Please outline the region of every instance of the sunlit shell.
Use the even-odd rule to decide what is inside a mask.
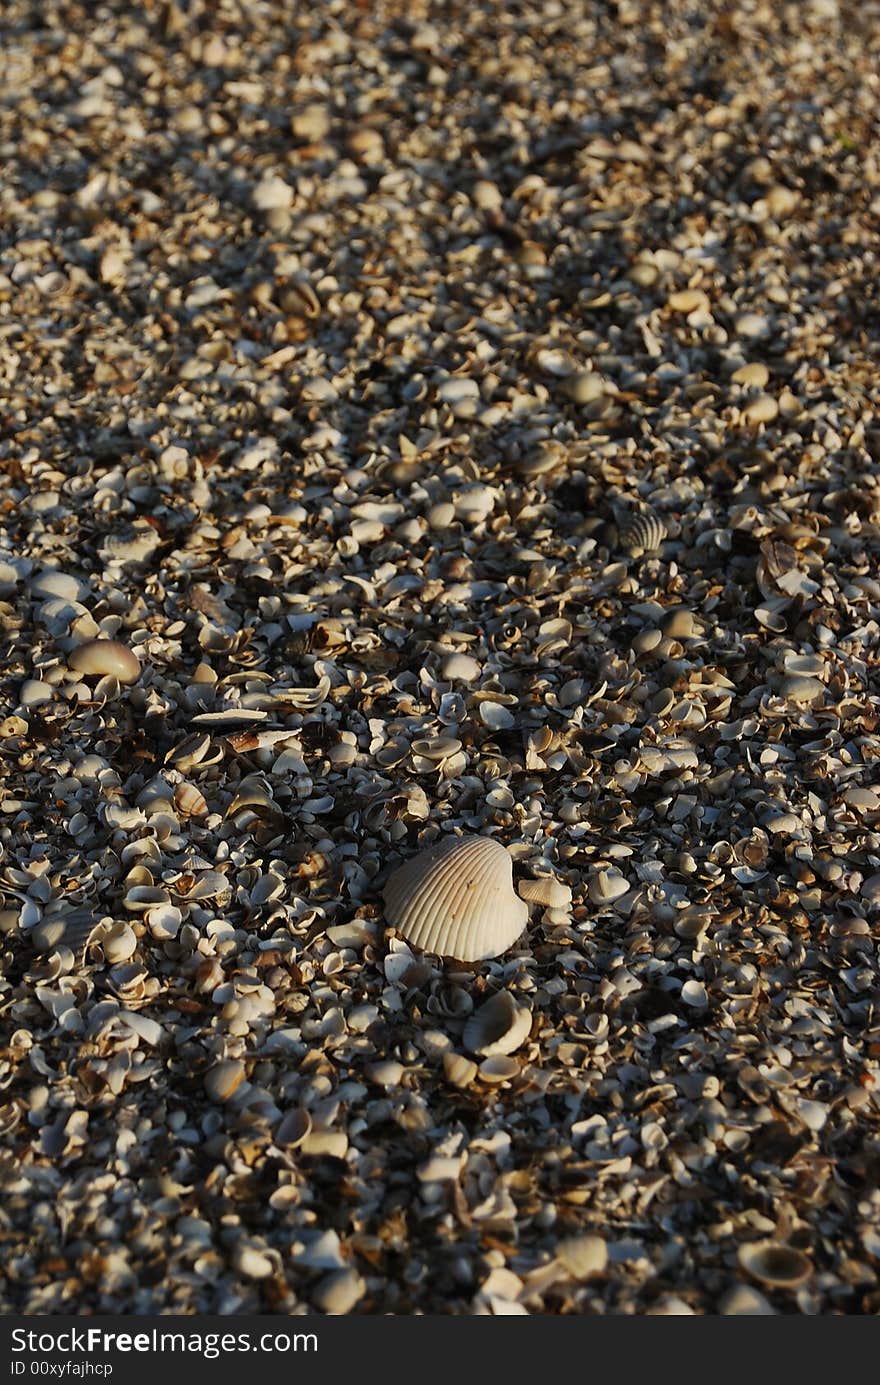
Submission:
[[[114,923],[102,939],[102,949],[107,960],[112,965],[126,961],[133,955],[137,947],[137,938],[133,930],[126,923]]]
[[[530,904],[538,904],[548,908],[565,909],[572,903],[572,891],[569,887],[554,877],[543,877],[539,879],[521,881],[518,890],[520,897]]]
[[[783,1243],[766,1240],[748,1243],[740,1247],[737,1258],[741,1268],[763,1283],[776,1287],[794,1289],[804,1283],[812,1273],[811,1261],[802,1251]]]
[[[174,793],[174,803],[179,813],[189,817],[199,817],[208,813],[208,806],[203,794],[196,786],[185,781],[176,786]]]
[[[589,896],[593,903],[599,905],[612,902],[621,897],[630,890],[629,883],[621,873],[615,869],[601,870],[591,879],[588,889]]]
[[[141,663],[132,650],[118,641],[97,638],[88,640],[74,649],[68,657],[69,667],[75,671],[90,676],[113,675],[120,683],[129,684],[136,682],[141,672]]]
[[[532,1015],[528,1007],[517,1004],[508,991],[502,991],[489,998],[466,1022],[463,1031],[463,1044],[471,1052],[487,1057],[512,1053],[527,1038],[531,1028]]]
[[[205,1088],[209,1096],[215,1101],[222,1103],[230,1099],[245,1079],[246,1072],[244,1064],[237,1060],[222,1060],[209,1069],[205,1076]]]
[[[471,1060],[462,1055],[452,1052],[445,1052],[442,1061],[444,1074],[447,1080],[453,1085],[460,1088],[470,1085],[476,1076],[477,1072],[477,1065]]]
[[[528,912],[526,904],[513,891],[511,858],[503,846],[495,839],[470,836],[443,841],[404,864],[389,879],[384,890],[387,921],[411,943],[422,950],[471,962],[498,956],[512,946],[524,928]]]
[[[245,807],[250,807],[256,814],[277,814],[279,809],[265,780],[259,775],[248,775],[238,783],[236,794],[226,810],[226,816],[230,817]]]
[[[654,513],[636,515],[620,525],[619,543],[622,550],[633,557],[640,557],[646,554],[656,552],[662,545],[668,534],[667,528],[662,519]]]
[[[585,1280],[605,1272],[608,1261],[608,1250],[605,1240],[597,1235],[587,1233],[564,1238],[558,1243],[556,1249],[556,1258],[565,1269],[574,1279]]]
[[[312,1122],[308,1111],[300,1107],[295,1107],[288,1111],[282,1119],[275,1133],[275,1143],[284,1147],[295,1148],[302,1144],[312,1130]]]

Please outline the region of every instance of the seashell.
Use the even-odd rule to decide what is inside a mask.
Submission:
[[[608,1262],[608,1250],[606,1242],[602,1237],[592,1234],[583,1234],[564,1238],[556,1245],[556,1258],[573,1279],[582,1280],[604,1273]]]
[[[377,1085],[385,1087],[394,1087],[399,1085],[406,1069],[400,1062],[390,1059],[386,1059],[370,1064],[366,1069],[366,1076]]]
[[[68,601],[77,601],[83,596],[85,589],[84,584],[75,576],[57,569],[43,569],[42,571],[29,577],[27,583],[31,596],[38,600],[56,598]]]
[[[773,421],[779,413],[779,406],[775,398],[767,394],[761,393],[744,407],[742,411],[742,418],[748,423],[756,425]]]
[[[608,1016],[602,1012],[591,1012],[585,1016],[583,1023],[585,1033],[584,1036],[589,1043],[601,1043],[606,1039],[609,1029],[609,1023]]]
[[[550,909],[566,909],[572,904],[572,890],[555,877],[549,876],[531,880],[521,881],[518,890],[520,897],[530,904],[538,904]]]
[[[776,633],[783,633],[787,627],[787,622],[780,612],[767,603],[756,608],[754,613],[757,621],[766,628]]]
[[[528,908],[513,890],[512,859],[501,843],[491,838],[469,836],[445,840],[403,864],[385,884],[384,895],[387,922],[415,947],[470,963],[498,956],[512,946],[526,925]]]
[[[253,189],[252,198],[254,207],[260,211],[287,210],[292,206],[294,195],[293,189],[280,176],[266,172]]]
[[[588,404],[603,396],[607,392],[608,386],[602,375],[592,371],[578,371],[568,376],[561,386],[561,392],[573,402],[579,405]]]
[[[302,1144],[312,1130],[312,1121],[308,1112],[300,1106],[289,1111],[282,1119],[275,1133],[275,1144],[291,1148],[295,1148]]]
[[[454,737],[442,736],[434,738],[421,738],[412,742],[411,749],[415,754],[430,760],[441,761],[458,752],[462,747],[462,742]]]
[[[134,885],[126,893],[123,904],[134,913],[153,908],[155,904],[170,904],[169,892],[157,885]]]
[[[652,513],[636,515],[621,523],[619,531],[619,547],[634,559],[658,551],[668,535],[667,527],[660,517]]]
[[[688,314],[695,311],[708,309],[710,301],[704,290],[693,288],[672,292],[667,299],[668,307],[673,311]]]
[[[88,640],[74,649],[68,657],[68,666],[76,672],[89,676],[102,676],[111,675],[124,684],[134,684],[142,672],[140,661],[131,649],[117,641],[99,638]]]
[[[811,703],[816,701],[823,697],[826,690],[825,685],[818,679],[804,675],[793,674],[784,678],[780,684],[779,692],[782,697],[798,702]]]
[[[663,618],[662,625],[663,634],[669,638],[678,639],[690,639],[699,635],[699,627],[692,612],[683,606],[668,609]]]
[[[482,670],[479,662],[472,657],[463,653],[455,652],[444,656],[441,665],[441,674],[444,679],[454,681],[472,682],[479,678]]]
[[[147,908],[144,919],[151,934],[156,940],[165,941],[176,938],[182,923],[182,915],[181,910],[167,902]]]
[[[101,945],[106,959],[112,965],[126,961],[132,957],[137,947],[137,937],[129,925],[124,923],[116,923],[108,931],[101,940]]]
[[[46,953],[51,952],[60,945],[65,935],[67,923],[64,917],[54,917],[37,923],[28,934],[28,938],[35,951],[39,953]]]
[[[211,748],[211,737],[206,733],[196,733],[188,736],[176,746],[171,748],[165,756],[165,763],[172,765],[181,772],[185,772],[201,764],[209,764],[213,762],[209,757],[209,752]],[[220,758],[223,754],[222,749],[218,749],[216,758]]]
[[[531,1028],[532,1014],[528,1007],[516,1004],[508,991],[501,991],[491,997],[466,1021],[463,1032],[463,1043],[471,1052],[487,1057],[512,1053],[527,1038]]]
[[[588,891],[591,901],[598,905],[611,903],[626,894],[630,888],[629,883],[623,875],[617,870],[599,870],[590,882]]]
[[[349,1314],[367,1291],[367,1285],[356,1269],[351,1267],[341,1270],[333,1271],[322,1279],[314,1290],[312,1296],[314,1306],[323,1313],[335,1316]]]
[[[229,726],[242,725],[262,721],[268,719],[268,712],[264,709],[240,707],[231,707],[217,711],[200,714],[192,718],[192,725],[215,727],[219,730]]]
[[[539,441],[535,446],[528,449],[516,461],[516,470],[521,477],[528,480],[554,472],[564,465],[568,456],[568,448],[556,439],[546,438]]]
[[[730,377],[732,383],[746,387],[756,387],[762,390],[767,384],[771,375],[765,363],[753,362],[744,365],[735,370]]]
[[[156,905],[170,904],[170,898],[168,893],[165,889],[151,885],[145,884],[134,886],[128,890],[124,898],[125,907],[131,911],[146,911]]]
[[[740,1267],[760,1281],[774,1287],[794,1289],[804,1283],[812,1273],[811,1261],[803,1252],[783,1243],[767,1240],[749,1243],[740,1247],[737,1257]]]
[[[208,804],[200,790],[194,785],[185,781],[176,786],[174,793],[174,805],[179,813],[188,817],[200,817],[208,814]]]
[[[492,730],[510,729],[515,723],[515,719],[507,708],[493,701],[481,701],[479,709],[479,715],[484,724]]]
[[[512,1057],[503,1055],[489,1056],[479,1065],[478,1072],[483,1081],[494,1084],[512,1080],[520,1071],[518,1062]]]
[[[319,317],[321,310],[321,303],[312,285],[304,279],[297,279],[288,283],[282,296],[281,305],[284,311],[292,315],[311,319]]]
[[[717,1311],[721,1315],[747,1315],[751,1316],[768,1315],[776,1315],[776,1311],[761,1293],[748,1285],[738,1283],[726,1291],[719,1302]]]
[[[690,1007],[696,1010],[705,1010],[708,1005],[708,996],[705,985],[693,978],[683,984],[680,992],[682,1001]]]
[[[226,818],[230,817],[245,807],[251,807],[254,812],[275,815],[280,811],[267,784],[260,775],[249,775],[239,781],[236,793],[226,811]]]
[[[119,1010],[118,1019],[130,1030],[146,1043],[152,1046],[157,1045],[163,1037],[165,1032],[159,1023],[149,1017],[138,1012],[126,1010]]]
[[[245,1078],[245,1064],[239,1060],[222,1060],[216,1064],[206,1073],[204,1081],[206,1091],[212,1100],[222,1103],[228,1101],[241,1085]]]
[[[310,1156],[325,1156],[340,1159],[345,1158],[348,1148],[348,1136],[344,1130],[311,1130],[304,1140],[301,1147],[303,1153]]]
[[[442,1064],[445,1077],[452,1085],[461,1088],[468,1086],[472,1083],[477,1074],[477,1065],[471,1060],[459,1054],[452,1052],[447,1052],[443,1054]]]

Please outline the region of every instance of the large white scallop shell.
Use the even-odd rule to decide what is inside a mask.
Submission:
[[[497,957],[513,945],[526,924],[529,909],[513,890],[512,859],[502,844],[491,838],[468,836],[445,840],[403,864],[389,879],[384,890],[387,921],[410,943],[424,951],[471,962]]]

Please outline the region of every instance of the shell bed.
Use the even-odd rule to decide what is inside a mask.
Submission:
[[[880,792],[880,454],[877,266],[880,262],[877,5],[496,0],[223,0],[5,0],[0,7],[0,1012],[1,1312],[8,1314],[877,1315],[880,1310]],[[489,839],[506,862],[497,900],[463,942],[468,963],[407,942],[390,877],[445,838]],[[437,945],[450,917],[425,906],[413,936]]]

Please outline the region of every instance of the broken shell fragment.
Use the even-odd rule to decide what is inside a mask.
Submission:
[[[527,905],[514,892],[512,878],[512,859],[501,843],[491,838],[468,836],[443,841],[402,865],[387,882],[384,891],[387,921],[411,944],[425,951],[470,962],[493,958],[508,950],[520,935],[527,920]]]
[[[512,1053],[527,1037],[531,1029],[532,1015],[528,1007],[517,1004],[508,991],[501,991],[491,997],[468,1019],[464,1026],[463,1043],[471,1052],[487,1057]]]
[[[89,676],[113,676],[122,684],[132,684],[136,682],[141,672],[140,661],[131,649],[116,640],[96,638],[87,641],[75,648],[68,657],[68,665],[73,671]]]

